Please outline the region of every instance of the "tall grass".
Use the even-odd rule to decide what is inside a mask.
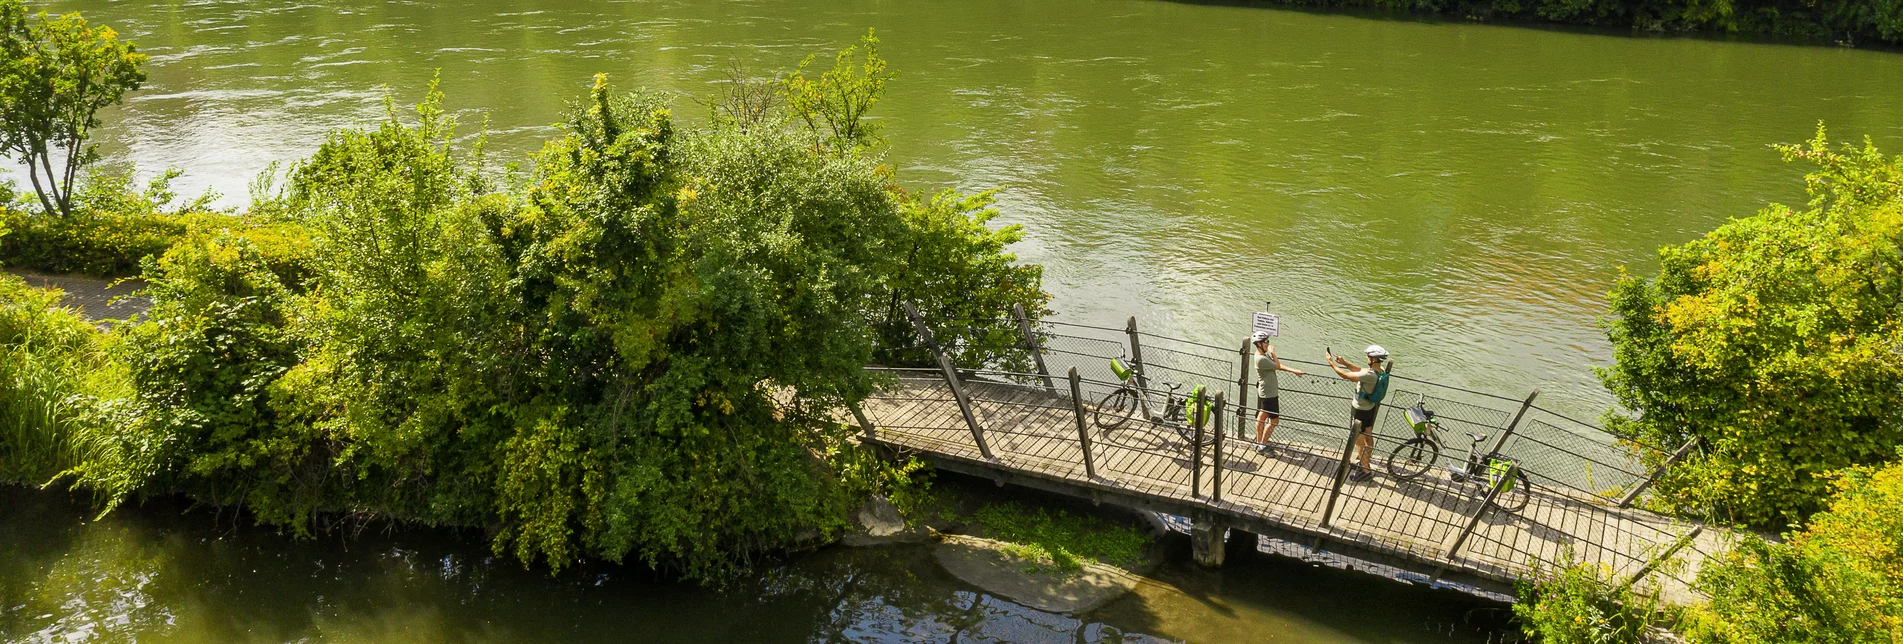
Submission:
[[[15,277],[0,277],[0,480],[37,485],[80,463],[72,434],[86,416],[93,389],[111,369],[103,369],[101,347],[105,336],[72,311],[58,306],[59,292],[30,288]]]

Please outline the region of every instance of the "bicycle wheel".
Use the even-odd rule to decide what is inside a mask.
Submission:
[[[1505,490],[1495,497],[1494,505],[1500,509],[1509,512],[1518,512],[1526,507],[1530,499],[1532,485],[1524,471],[1516,468],[1514,471],[1510,489]]]
[[[1392,452],[1388,460],[1387,469],[1395,479],[1404,481],[1414,479],[1427,471],[1439,460],[1440,448],[1438,444],[1426,438],[1415,438],[1400,444]]]
[[[1132,417],[1138,405],[1135,392],[1125,386],[1109,394],[1100,401],[1093,412],[1093,421],[1098,427],[1108,429],[1120,426]]]

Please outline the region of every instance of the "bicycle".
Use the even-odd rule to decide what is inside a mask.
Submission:
[[[1471,483],[1469,489],[1483,496],[1502,483],[1502,479],[1511,471],[1512,477],[1494,500],[1494,505],[1509,512],[1517,512],[1525,507],[1530,499],[1532,485],[1523,468],[1517,467],[1517,461],[1498,452],[1480,453],[1479,448],[1489,435],[1466,432],[1473,441],[1464,464],[1450,467],[1450,478],[1457,483]],[[1432,411],[1424,408],[1424,393],[1417,404],[1404,410],[1404,415],[1417,436],[1400,444],[1391,452],[1387,465],[1389,473],[1398,480],[1411,480],[1427,472],[1438,461],[1442,449],[1441,428]]]
[[[1138,385],[1136,372],[1113,357],[1110,361],[1112,370],[1122,383],[1119,387],[1105,396],[1096,406],[1093,412],[1093,424],[1107,430],[1119,427],[1132,418],[1138,409],[1142,409],[1145,418],[1154,424],[1168,425],[1186,442],[1194,442],[1192,428],[1206,421],[1210,412],[1204,385],[1195,385],[1188,394],[1178,394],[1183,384],[1170,382],[1160,382],[1165,387],[1163,412],[1159,414],[1151,410],[1149,398]],[[1199,409],[1193,426],[1190,422],[1190,403],[1194,399]]]

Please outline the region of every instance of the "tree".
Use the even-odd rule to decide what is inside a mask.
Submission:
[[[1820,507],[1830,491],[1824,475],[1843,468],[1886,461],[1903,441],[1903,160],[1884,156],[1871,144],[1832,150],[1821,128],[1808,145],[1781,147],[1786,160],[1806,160],[1819,167],[1805,178],[1811,201],[1803,210],[1773,204],[1752,217],[1733,220],[1696,241],[1660,249],[1661,270],[1654,279],[1623,276],[1611,292],[1608,328],[1616,364],[1600,370],[1600,378],[1628,413],[1609,414],[1607,428],[1625,437],[1658,445],[1677,445],[1695,436],[1704,440],[1704,453],[1674,467],[1658,486],[1663,503],[1680,511],[1717,512],[1717,517],[1768,528],[1796,524]]]
[[[833,68],[814,78],[807,75],[807,68],[817,59],[817,55],[808,55],[784,81],[784,91],[788,108],[813,131],[826,135],[832,145],[848,148],[876,146],[880,141],[877,124],[865,121],[865,117],[882,96],[885,85],[893,75],[877,51],[878,39],[870,28],[858,44],[837,52]]]
[[[125,93],[137,89],[147,78],[141,66],[149,59],[109,27],[92,26],[76,12],[50,18],[43,12],[30,17],[22,0],[0,0],[0,149],[28,167],[30,180],[46,212],[72,215],[74,185],[80,170],[98,159],[97,147],[89,142],[93,129],[99,125],[98,110],[121,102]]]

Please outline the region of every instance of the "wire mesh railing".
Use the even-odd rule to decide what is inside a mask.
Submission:
[[[1067,479],[1099,481],[1170,498],[1224,503],[1228,510],[1274,520],[1297,529],[1321,531],[1386,551],[1426,561],[1456,562],[1446,544],[1462,533],[1470,534],[1458,564],[1500,578],[1517,578],[1540,564],[1559,564],[1565,555],[1630,572],[1644,567],[1648,546],[1676,539],[1673,522],[1633,520],[1632,514],[1568,493],[1557,493],[1550,481],[1538,477],[1526,506],[1512,513],[1483,509],[1484,487],[1443,476],[1349,482],[1342,463],[1354,468],[1360,448],[1350,445],[1346,423],[1317,414],[1335,406],[1286,405],[1276,432],[1281,448],[1273,455],[1261,453],[1256,442],[1215,432],[1253,409],[1247,403],[1216,406],[1199,433],[1179,411],[1194,404],[1167,387],[1143,387],[1132,381],[1075,377],[1075,399],[1068,368],[1055,388],[1025,383],[1043,374],[981,369],[959,370],[960,389],[980,429],[970,429],[957,409],[957,394],[941,370],[880,367],[890,384],[879,396],[878,430],[903,432],[909,445],[976,459],[975,435],[982,431],[1001,465]],[[1381,455],[1410,436],[1377,430],[1373,452]],[[1108,408],[1102,402],[1122,395],[1141,402],[1136,408]],[[1332,403],[1340,400],[1292,388],[1285,396],[1315,395]]]
[[[887,327],[874,359],[893,384],[878,396],[890,418],[879,418],[880,429],[900,431],[923,448],[990,459],[1007,466],[1059,477],[1116,481],[1121,487],[1194,499],[1223,490],[1237,512],[1257,513],[1298,528],[1339,530],[1390,551],[1432,560],[1451,535],[1469,531],[1472,566],[1492,566],[1503,574],[1552,558],[1561,546],[1579,557],[1621,569],[1636,569],[1644,555],[1632,548],[1673,538],[1674,521],[1622,512],[1611,501],[1655,475],[1640,463],[1661,461],[1655,447],[1617,442],[1597,428],[1520,400],[1396,376],[1377,415],[1369,457],[1348,441],[1349,411],[1355,388],[1323,365],[1284,358],[1283,362],[1308,373],[1279,373],[1276,414],[1261,414],[1249,355],[1240,347],[1230,350],[1126,329],[1023,320],[928,321],[914,317],[910,336]],[[1402,412],[1412,405],[1435,411],[1440,449],[1424,477],[1347,485],[1343,463],[1381,468],[1396,448],[1419,435]],[[1474,483],[1460,479],[1495,445],[1528,476],[1530,499],[1523,510],[1482,521]],[[1222,419],[1192,433],[1181,412],[1192,382],[1226,401],[1216,412]],[[1121,423],[1105,414],[1121,394],[1130,407]],[[1132,370],[1127,381],[1115,372],[1113,360]],[[1267,433],[1274,450],[1266,450],[1258,435]]]

